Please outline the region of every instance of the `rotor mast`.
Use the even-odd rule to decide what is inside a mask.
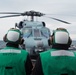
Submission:
[[[33,11],[27,11],[23,14],[21,15],[25,16],[23,15],[30,16],[31,21],[34,21],[34,17],[36,16],[40,17],[44,15],[44,14],[39,12]]]
[[[34,16],[31,16],[31,21],[34,21]]]

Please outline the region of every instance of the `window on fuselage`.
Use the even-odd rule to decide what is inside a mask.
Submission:
[[[31,37],[32,35],[32,29],[30,28],[26,28],[28,29],[23,29],[22,33],[23,31],[23,37]]]
[[[41,31],[41,35],[44,37],[48,38],[49,36],[49,31],[46,29],[42,29]]]
[[[39,29],[34,29],[34,37],[40,37],[40,33]]]

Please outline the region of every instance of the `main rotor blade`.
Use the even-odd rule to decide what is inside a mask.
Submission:
[[[11,12],[0,12],[0,14],[21,14],[23,13]]]
[[[67,24],[72,24],[70,23],[66,21],[65,21],[55,18],[50,17],[53,19]]]
[[[68,24],[72,24],[66,21],[55,18],[51,17],[44,16],[48,18],[49,18],[62,22]]]
[[[0,18],[4,18],[13,17],[21,16],[21,14],[19,15],[14,15],[2,16]]]

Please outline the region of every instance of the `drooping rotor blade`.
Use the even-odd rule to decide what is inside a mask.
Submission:
[[[72,24],[68,22],[63,20],[51,17],[47,17],[47,16],[45,17],[49,18],[62,22],[68,24]]]
[[[13,12],[0,12],[0,14],[21,14],[23,13]]]
[[[70,23],[66,21],[65,21],[55,18],[50,17],[53,19],[67,24],[72,24]]]
[[[13,17],[21,16],[21,14],[19,15],[14,15],[2,16],[0,18],[4,18]]]

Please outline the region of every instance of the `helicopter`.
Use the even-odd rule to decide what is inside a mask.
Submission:
[[[34,17],[40,17],[44,16],[47,17],[46,15],[46,14],[39,12],[31,10],[32,11],[27,11],[23,13],[11,12],[0,12],[0,14],[11,14],[6,16],[1,16],[0,18],[16,17],[21,16],[30,16],[30,20],[26,20],[20,21],[20,22],[15,24],[15,28],[19,28],[19,30],[20,30],[22,34],[22,37],[24,40],[23,46],[22,44],[20,47],[28,51],[32,59],[33,58],[37,58],[37,57],[39,53],[47,50],[51,47],[48,42],[48,40],[51,35],[50,29],[46,27],[46,26],[45,22],[41,21],[43,22],[38,21],[34,21]],[[49,18],[62,22],[67,24],[71,24],[70,23],[56,18],[50,17],[47,18]]]

